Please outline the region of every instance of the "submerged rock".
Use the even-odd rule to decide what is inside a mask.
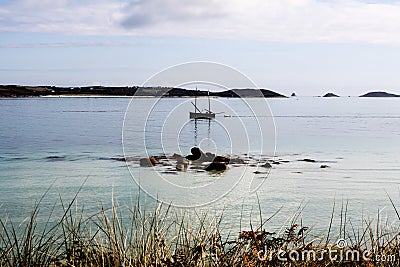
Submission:
[[[204,169],[207,171],[224,171],[228,169],[228,166],[227,166],[230,160],[228,157],[220,156],[216,156],[211,164],[210,164]]]
[[[151,167],[157,165],[158,163],[157,159],[154,157],[151,157],[147,158],[141,158],[139,161],[140,166],[143,167]]]
[[[173,159],[177,159],[176,160],[180,158],[183,158],[183,156],[176,153],[175,153],[169,158]]]
[[[238,157],[234,158],[231,158],[229,163],[232,164],[245,164],[245,161],[242,159]]]
[[[224,163],[226,164],[230,163],[230,158],[222,156],[216,156],[213,161],[214,162],[220,163]]]
[[[260,171],[257,170],[257,171],[252,172],[255,174],[268,174],[268,172],[264,172]]]
[[[311,163],[315,163],[317,161],[315,160],[306,158],[298,161],[302,161]]]
[[[112,160],[125,162],[136,161],[139,159],[135,157],[111,157],[113,158],[109,158]]]
[[[46,161],[61,161],[66,159],[66,157],[64,156],[49,156],[45,158],[48,160]]]
[[[161,164],[164,166],[173,166],[173,164],[171,162],[167,161],[161,161]]]
[[[270,168],[272,168],[272,165],[268,162],[264,163],[266,164],[261,165],[261,167]]]
[[[161,155],[153,156],[157,161],[162,160],[168,159],[166,158],[168,157],[164,154]]]
[[[213,162],[209,164],[205,169],[207,171],[224,171],[228,169],[228,167],[226,163],[224,162]]]
[[[178,159],[176,166],[176,170],[181,171],[186,171],[188,167],[189,163],[189,162],[190,161],[185,158],[180,158],[182,159]]]

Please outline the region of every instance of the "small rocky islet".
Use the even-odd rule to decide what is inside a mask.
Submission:
[[[199,147],[193,147],[190,154],[183,156],[179,154],[165,155],[166,154],[150,156],[145,158],[131,157],[126,157],[112,158],[113,160],[129,162],[129,164],[137,164],[141,167],[145,168],[150,167],[154,167],[165,168],[164,172],[173,174],[190,171],[195,172],[223,172],[229,170],[230,167],[234,167],[247,166],[261,168],[255,170],[253,174],[266,174],[274,166],[296,162],[303,162],[303,163],[316,165],[321,169],[326,169],[331,167],[326,163],[336,163],[332,161],[321,161],[309,158],[294,159],[288,160],[281,158],[264,156],[264,157],[248,155],[249,154],[237,155],[228,157],[214,154],[209,152],[203,152]]]
[[[228,170],[228,164],[232,163],[235,164],[245,164],[245,160],[238,158],[230,158],[223,156],[219,156],[209,152],[204,153],[197,147],[193,147],[190,154],[184,157],[184,156],[177,154],[173,154],[170,158],[164,155],[158,156],[152,156],[148,158],[140,158],[139,163],[140,167],[151,167],[159,165],[166,166],[171,166],[175,165],[175,169],[178,171],[187,171],[190,164],[194,167],[190,169],[209,171],[220,172]]]

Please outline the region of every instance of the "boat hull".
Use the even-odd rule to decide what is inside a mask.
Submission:
[[[213,113],[206,113],[190,112],[190,119],[213,119],[215,118],[215,114]]]

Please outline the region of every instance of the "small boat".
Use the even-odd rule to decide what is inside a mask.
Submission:
[[[210,104],[209,90],[208,93],[208,109],[205,109],[205,112],[202,112],[197,106],[197,88],[196,86],[196,91],[194,103],[192,102],[191,102],[195,109],[194,108],[194,112],[190,112],[190,119],[206,119],[210,120],[215,118],[215,113],[211,111]]]

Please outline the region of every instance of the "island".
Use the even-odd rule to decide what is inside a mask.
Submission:
[[[196,95],[200,97],[209,95],[216,97],[225,97],[229,98],[238,97],[253,97],[276,98],[287,98],[283,95],[266,89],[251,89],[247,88],[239,89],[231,89],[219,92],[210,92],[203,90],[191,90],[182,88],[168,87],[149,87],[133,86],[119,87],[97,86],[73,87],[41,86],[4,85],[0,85],[0,97],[30,97],[53,96],[132,96],[155,97],[193,97]]]
[[[361,97],[400,97],[400,95],[398,95],[394,94],[381,91],[377,91],[375,92],[370,92],[360,96]]]
[[[328,93],[323,96],[324,97],[339,97],[339,96],[333,93]]]

